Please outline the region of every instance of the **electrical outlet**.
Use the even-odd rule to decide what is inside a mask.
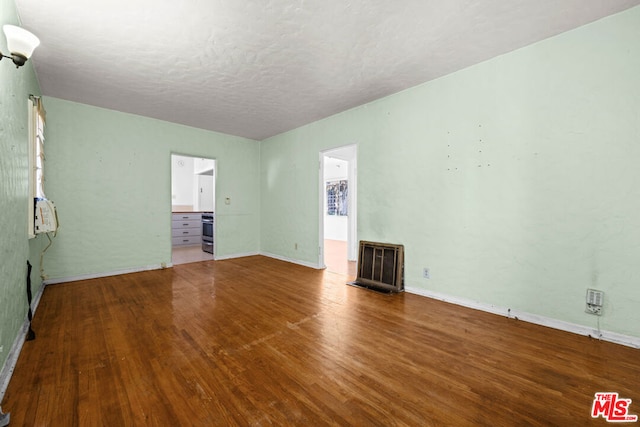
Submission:
[[[429,268],[425,267],[424,269],[423,267],[423,278],[428,279],[430,279],[430,272]]]
[[[296,243],[294,243],[294,249],[297,250],[298,250],[298,244]]]
[[[4,347],[3,345],[0,345],[0,353],[3,353]]]
[[[602,314],[602,307],[593,305],[587,304],[585,310],[586,313],[601,316]]]

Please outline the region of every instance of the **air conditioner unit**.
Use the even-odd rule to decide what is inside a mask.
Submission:
[[[355,281],[348,284],[389,292],[400,292],[404,291],[404,282],[403,278],[404,262],[404,249],[403,245],[360,241],[357,271],[357,276]]]

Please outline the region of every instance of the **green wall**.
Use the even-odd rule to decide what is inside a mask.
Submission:
[[[26,262],[29,258],[34,267],[32,276],[33,293],[36,294],[41,284],[39,277],[39,255],[40,239],[29,241],[27,231],[28,191],[28,133],[27,118],[28,98],[29,94],[40,95],[40,89],[30,61],[18,70],[8,58],[0,61],[0,252],[0,366],[4,367],[9,352],[26,317],[28,304],[26,294]],[[13,0],[0,0],[0,27],[5,24],[19,24]],[[7,52],[4,34],[0,39],[0,51]]]
[[[46,194],[56,205],[60,221],[58,234],[45,257],[45,272],[49,280],[156,267],[171,263],[171,152],[217,159],[216,197],[217,257],[259,252],[259,144],[255,141],[53,98],[45,97],[44,104],[47,111],[46,148]],[[231,197],[231,204],[225,206],[224,197]]]
[[[46,191],[58,208],[61,228],[45,258],[44,270],[50,280],[160,266],[171,261],[170,210],[170,153],[217,158],[217,256],[223,257],[262,252],[316,266],[319,246],[319,150],[358,143],[358,238],[406,245],[406,286],[594,327],[597,319],[584,313],[585,290],[590,287],[605,290],[605,309],[599,325],[604,330],[640,337],[640,289],[634,261],[640,257],[640,199],[638,158],[640,154],[640,6],[630,10],[417,87],[260,142],[47,97],[44,101],[47,110]],[[25,260],[35,263],[34,286],[39,287],[37,260],[47,239],[27,240],[27,95],[40,92],[30,63],[18,71],[5,60],[0,63],[0,210],[0,360],[3,365],[26,315]],[[17,23],[13,1],[2,0],[2,23]],[[422,279],[422,267],[431,269],[431,279]]]
[[[640,6],[627,11],[477,65],[411,89],[261,142],[261,242],[263,251],[317,265],[319,238],[318,151],[351,143],[358,143],[358,239],[404,244],[406,249],[405,282],[408,287],[521,311],[595,328],[598,318],[584,313],[586,288],[596,288],[605,291],[605,309],[599,325],[601,329],[640,338],[640,274],[636,266],[640,255],[640,97]],[[431,279],[422,279],[422,267],[430,267]]]

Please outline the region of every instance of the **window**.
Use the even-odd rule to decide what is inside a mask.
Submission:
[[[348,205],[347,201],[348,193],[348,180],[338,180],[336,181],[327,181],[326,184],[327,210],[327,215],[348,216]]]
[[[45,198],[44,187],[44,142],[45,112],[41,98],[33,95],[29,97],[28,108],[29,146],[29,173],[28,234],[30,239],[35,237],[34,225],[35,203],[36,198]]]

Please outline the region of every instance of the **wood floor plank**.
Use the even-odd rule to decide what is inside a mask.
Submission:
[[[25,344],[1,406],[11,413],[12,425],[75,426],[205,425],[210,426],[313,425],[431,426],[606,425],[606,420],[589,416],[595,392],[612,391],[632,400],[631,413],[640,414],[640,350],[578,336],[409,294],[385,295],[345,285],[349,277],[258,256],[231,260],[186,264],[167,269],[47,286],[33,323],[38,338]]]

